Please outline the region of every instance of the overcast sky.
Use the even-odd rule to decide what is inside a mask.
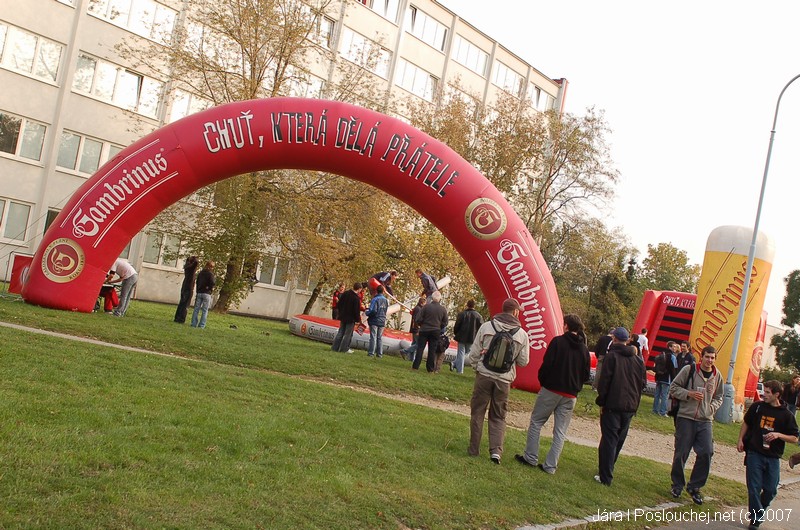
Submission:
[[[546,2],[531,0],[439,0],[443,4],[551,78],[567,78],[566,112],[583,115],[588,106],[603,110],[613,134],[609,138],[615,163],[622,176],[607,225],[618,227],[645,256],[647,245],[666,241],[687,252],[692,263],[702,264],[708,235],[716,227],[728,224],[753,228],[777,98],[786,83],[800,73],[800,1],[678,0],[666,2],[622,0],[559,0]],[[784,290],[783,277],[800,266],[800,240],[797,229],[800,210],[800,79],[790,86],[781,101],[759,230],[774,239],[776,250],[765,306],[771,325],[779,325]]]

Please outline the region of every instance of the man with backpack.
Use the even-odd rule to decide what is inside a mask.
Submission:
[[[518,317],[521,307],[514,298],[508,298],[503,302],[502,311],[480,327],[470,350],[468,361],[475,370],[476,374],[471,403],[470,440],[468,451],[469,456],[479,456],[484,420],[488,406],[488,427],[490,460],[496,464],[500,464],[503,451],[507,405],[510,387],[516,376],[516,366],[523,367],[529,363],[529,339],[526,332],[522,329]]]
[[[537,467],[548,474],[555,474],[578,394],[590,377],[590,357],[582,321],[577,315],[569,314],[564,317],[564,334],[554,338],[547,347],[538,375],[541,386],[532,412],[525,450],[522,455],[515,455],[515,459],[525,465]],[[544,463],[539,463],[539,443],[540,431],[552,414],[554,421],[552,444]]]
[[[667,417],[667,404],[670,384],[677,372],[677,364],[675,356],[679,349],[678,343],[670,340],[667,344],[667,349],[654,359],[654,370],[656,385],[652,412],[663,417]]]

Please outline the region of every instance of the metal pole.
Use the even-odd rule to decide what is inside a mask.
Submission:
[[[750,283],[752,278],[752,268],[755,256],[759,225],[774,139],[775,135],[779,109],[781,100],[788,87],[800,77],[799,73],[787,83],[779,94],[776,105],[763,176],[749,253],[746,268],[746,273],[733,341],[731,358],[725,384],[723,403],[716,416],[717,421],[724,423],[729,423],[734,420],[733,415],[733,404],[734,390],[732,382],[738,351],[744,317],[746,309]]]

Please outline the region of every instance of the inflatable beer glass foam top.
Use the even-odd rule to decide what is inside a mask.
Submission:
[[[697,301],[690,333],[690,342],[693,354],[698,362],[703,348],[712,344],[717,350],[716,366],[726,383],[730,366],[735,329],[742,300],[743,289],[747,271],[747,262],[753,233],[751,228],[735,226],[722,226],[713,230],[708,238],[701,275],[697,290]],[[763,307],[774,255],[774,245],[772,239],[759,231],[744,318],[732,381],[735,390],[734,401],[734,419],[741,418],[744,402],[744,390]]]

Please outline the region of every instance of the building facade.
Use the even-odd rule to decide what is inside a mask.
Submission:
[[[142,38],[161,46],[170,46],[175,29],[191,25],[191,0],[0,0],[0,137],[0,272],[8,282],[15,255],[33,255],[46,229],[77,188],[103,164],[129,144],[161,126],[208,107],[209,103],[177,87],[169,77],[129,60],[119,50],[118,43]],[[368,49],[373,60],[364,63],[391,99],[417,98],[432,103],[437,92],[456,82],[463,91],[479,98],[478,104],[491,104],[502,92],[527,102],[536,110],[562,109],[567,82],[551,79],[447,8],[432,0],[333,0],[316,21],[315,33],[309,37],[334,60],[313,61],[303,82],[292,84],[287,95],[324,98],[325,88],[343,75],[337,66],[343,62],[361,64]],[[177,238],[145,229],[131,240],[123,254],[141,274],[135,298],[172,303],[177,302],[182,275],[181,243]],[[310,295],[309,278],[289,280],[291,258],[277,252],[261,261],[251,293],[235,308],[239,312],[283,319],[302,311]],[[313,312],[327,315],[328,300],[319,300]]]

